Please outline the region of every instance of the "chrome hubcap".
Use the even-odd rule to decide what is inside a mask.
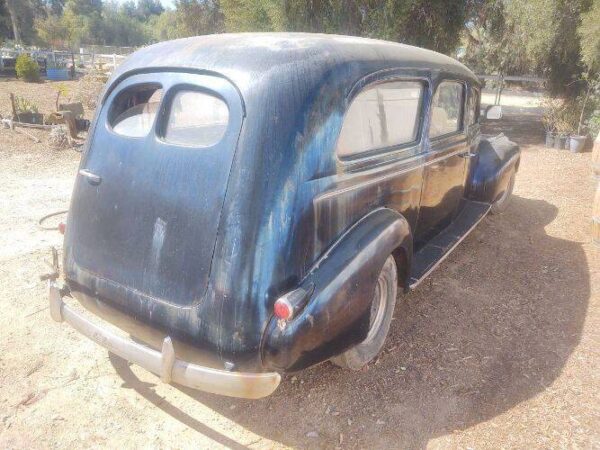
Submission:
[[[365,340],[366,341],[372,340],[379,329],[385,317],[385,307],[387,291],[387,280],[382,276],[380,276],[377,283],[373,300],[371,305],[370,314],[369,332]]]

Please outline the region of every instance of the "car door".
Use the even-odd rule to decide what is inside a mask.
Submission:
[[[431,102],[428,138],[429,142],[428,155],[424,176],[419,212],[415,234],[416,249],[448,226],[459,211],[465,188],[467,160],[469,154],[468,141],[464,126],[465,84],[458,81],[442,81],[438,86]]]
[[[188,305],[202,297],[207,285],[223,201],[243,116],[241,98],[233,85],[220,77],[199,74],[167,72],[151,72],[130,76],[119,83],[103,102],[92,138],[90,148],[84,157],[73,194],[67,241],[72,244],[73,278],[85,271],[88,282],[109,284],[120,290],[124,288],[173,304]]]
[[[421,188],[424,155],[422,137],[424,106],[428,100],[428,80],[424,73],[413,72],[395,75],[385,74],[391,78],[361,80],[360,90],[352,96],[346,111],[336,146],[335,156],[339,170],[333,175],[329,175],[322,180],[330,187],[313,200],[318,225],[316,235],[316,255],[320,253],[342,235],[351,226],[376,208],[385,207],[395,210],[404,216],[412,227],[416,224]]]

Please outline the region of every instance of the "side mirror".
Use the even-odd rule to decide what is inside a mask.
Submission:
[[[502,112],[502,107],[499,105],[494,105],[488,107],[485,115],[487,120],[497,120],[501,119],[503,115]]]

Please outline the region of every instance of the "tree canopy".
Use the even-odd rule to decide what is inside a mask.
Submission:
[[[535,74],[546,77],[552,90],[558,92],[566,90],[569,83],[585,72],[597,73],[600,69],[600,0],[176,0],[173,9],[164,9],[159,0],[131,0],[121,3],[111,0],[0,0],[0,38],[24,44],[68,48],[89,44],[125,46],[139,46],[162,40],[205,34],[240,31],[299,31],[333,33],[379,38],[421,46],[454,56],[458,55],[478,73]]]
[[[592,10],[592,0],[531,0],[525,1],[494,0],[477,2],[475,11],[465,28],[466,63],[477,71],[508,74],[536,74],[548,78],[548,86],[552,92],[563,93],[569,90],[570,83],[580,77],[583,72],[590,69],[588,62],[597,57],[592,47],[599,45],[590,41],[591,29],[598,26],[600,15]],[[587,42],[587,55],[582,49],[583,42]]]
[[[457,47],[468,9],[465,0],[381,0],[359,1],[329,0],[221,0],[225,21],[225,28],[229,31],[298,31],[346,34],[384,39],[417,45],[445,53],[452,53]]]
[[[585,13],[581,14],[581,24],[578,30],[579,36],[581,43],[581,52],[583,61],[589,69],[596,72],[600,72],[600,0],[594,0],[591,8]]]

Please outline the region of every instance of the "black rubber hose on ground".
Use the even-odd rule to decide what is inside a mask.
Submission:
[[[46,215],[39,219],[38,223],[40,227],[44,230],[50,230],[48,231],[58,230],[58,226],[48,227],[43,225],[44,222],[48,219],[52,217],[67,213],[69,211],[67,210],[63,210],[55,212],[54,212],[50,214]]]

